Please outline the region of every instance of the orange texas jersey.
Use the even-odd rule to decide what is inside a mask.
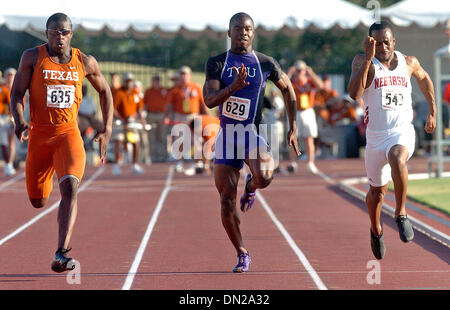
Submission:
[[[48,53],[46,44],[38,46],[38,57],[31,80],[30,89],[30,122],[35,126],[61,125],[76,122],[79,106],[82,100],[82,84],[85,77],[85,70],[80,49],[72,48],[72,56],[70,61],[66,64],[58,64],[51,59]]]

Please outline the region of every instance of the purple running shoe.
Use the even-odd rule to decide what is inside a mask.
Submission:
[[[248,192],[247,189],[247,185],[250,181],[252,179],[252,175],[250,174],[248,174],[246,178],[245,186],[244,188],[244,192],[240,199],[240,207],[241,211],[245,213],[246,212],[250,210],[255,200],[255,192]]]
[[[244,253],[240,252],[238,256],[238,264],[234,267],[233,272],[236,273],[243,273],[248,271],[251,260],[249,253]]]

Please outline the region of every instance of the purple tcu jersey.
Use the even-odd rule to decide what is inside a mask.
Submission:
[[[219,115],[221,128],[225,128],[227,124],[241,124],[245,126],[252,123],[258,126],[261,121],[265,86],[267,78],[276,83],[281,77],[282,71],[278,63],[272,58],[259,52],[253,51],[247,54],[238,54],[228,51],[217,56],[209,58],[206,65],[206,80],[219,80],[221,89],[225,88],[233,82],[236,72],[232,67],[240,68],[242,63],[247,69],[247,76],[246,81],[250,83],[242,89],[232,94],[223,104],[219,106]]]

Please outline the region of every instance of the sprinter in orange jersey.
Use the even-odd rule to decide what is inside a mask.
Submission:
[[[104,129],[96,135],[95,141],[99,143],[100,159],[105,164],[107,146],[111,136],[113,112],[113,101],[110,89],[94,57],[83,54],[80,50],[71,47],[72,25],[70,18],[62,13],[56,13],[47,20],[46,27],[48,43],[27,50],[23,53],[11,92],[11,111],[15,121],[15,133],[20,141],[29,140],[26,162],[26,180],[28,195],[33,207],[42,209],[47,203],[52,187],[52,180],[55,170],[58,178],[61,197],[58,214],[59,229],[57,250],[51,265],[52,271],[61,272],[75,268],[75,261],[65,255],[70,249],[69,244],[77,213],[77,192],[84,173],[85,163],[85,152],[82,139],[77,124],[77,116],[82,97],[82,86],[84,78],[87,78],[99,94],[102,109]],[[30,96],[30,124],[24,120],[24,106],[23,97],[28,88]]]

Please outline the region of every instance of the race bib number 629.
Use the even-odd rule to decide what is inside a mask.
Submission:
[[[222,114],[227,117],[230,118],[237,120],[243,121],[248,119],[250,107],[251,100],[249,99],[231,96],[226,100],[222,109]]]
[[[71,85],[47,85],[47,106],[54,108],[69,108],[73,105],[75,97],[75,86]]]

